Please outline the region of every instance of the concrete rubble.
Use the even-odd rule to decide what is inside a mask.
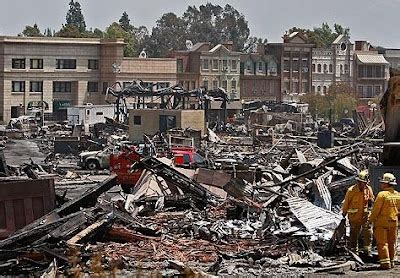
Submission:
[[[9,182],[51,179],[54,192],[54,207],[36,214],[26,225],[20,226],[0,241],[0,275],[44,275],[54,277],[58,275],[121,275],[160,276],[191,275],[201,277],[244,275],[254,276],[267,275],[306,275],[314,273],[344,273],[351,270],[361,271],[365,267],[362,260],[346,251],[344,236],[337,237],[337,227],[341,224],[340,206],[348,186],[352,184],[358,171],[378,163],[378,157],[382,149],[379,137],[382,132],[382,125],[375,122],[359,124],[354,127],[334,127],[334,145],[329,148],[320,147],[318,127],[303,128],[300,133],[298,118],[273,111],[264,117],[259,109],[251,118],[256,122],[252,125],[238,121],[229,125],[217,123],[204,138],[189,140],[197,144],[196,152],[206,159],[200,168],[193,164],[177,165],[178,156],[172,155],[167,143],[163,149],[158,140],[159,135],[146,135],[147,144],[136,144],[128,141],[127,131],[111,124],[93,127],[89,132],[59,124],[55,124],[39,131],[24,133],[23,139],[8,138],[5,131],[3,138],[4,152],[0,169],[0,201],[7,202],[7,194],[1,190]],[[194,131],[174,130],[171,134],[180,140]],[[125,161],[117,167],[113,166],[112,155]],[[135,184],[129,185],[125,178],[135,174]],[[25,196],[25,211],[34,196]],[[34,211],[41,204],[37,202],[27,208]],[[134,150],[135,158],[127,158]],[[127,156],[117,156],[126,150]]]

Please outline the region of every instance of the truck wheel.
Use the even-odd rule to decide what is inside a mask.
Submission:
[[[86,168],[89,170],[94,170],[99,169],[99,163],[95,160],[88,160],[86,163]]]

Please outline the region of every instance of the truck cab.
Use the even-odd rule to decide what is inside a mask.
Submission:
[[[173,155],[173,161],[175,165],[176,166],[186,168],[194,168],[203,167],[207,165],[206,159],[196,152],[194,148],[188,147],[172,147],[171,151]]]

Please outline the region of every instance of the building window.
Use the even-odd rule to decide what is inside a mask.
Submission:
[[[43,59],[30,59],[30,68],[33,69],[43,69]]]
[[[97,70],[99,69],[99,61],[96,59],[89,59],[88,62],[88,69]]]
[[[318,63],[317,68],[318,73],[321,73],[322,71],[322,67],[320,63],[319,65]]]
[[[217,59],[213,59],[212,62],[212,69],[214,70],[218,70],[219,66],[218,61]]]
[[[312,86],[312,92],[315,92],[315,86]]]
[[[103,93],[105,94],[108,88],[108,82],[103,82]]]
[[[293,88],[292,86],[292,91],[294,94],[298,94],[299,92],[299,82],[295,81],[292,83]]]
[[[357,87],[357,91],[360,97],[363,97],[363,86],[358,85],[360,86]]]
[[[318,86],[317,88],[317,92],[321,92],[321,86]]]
[[[208,86],[208,80],[203,80],[203,86],[207,91],[208,89],[209,84]]]
[[[246,71],[251,72],[251,68],[252,62],[251,61],[247,61],[246,64]]]
[[[331,64],[329,64],[329,72],[332,73],[333,71],[333,65]]]
[[[170,83],[168,82],[157,82],[156,87],[157,89],[161,89],[170,87]]]
[[[303,81],[302,84],[301,92],[304,93],[308,92],[309,88],[308,87],[308,82],[307,81]]]
[[[289,71],[290,69],[290,64],[289,59],[284,59],[283,66],[283,70],[285,71]]]
[[[212,83],[212,87],[214,90],[218,88],[218,80],[213,80]]]
[[[193,90],[196,89],[196,81],[192,81],[192,88]],[[168,85],[168,87],[169,87],[169,86]]]
[[[12,92],[25,92],[25,81],[12,81]]]
[[[381,86],[379,85],[375,85],[374,87],[375,95],[379,95],[381,92]]]
[[[263,64],[264,63],[260,62],[258,64],[258,70],[259,72],[263,71]]]
[[[374,97],[373,92],[373,87],[372,85],[368,85],[367,87],[366,85],[366,90],[365,97],[370,98]]]
[[[327,86],[323,86],[323,93],[326,94],[327,92]]]
[[[25,59],[12,59],[12,68],[15,69],[25,69]]]
[[[343,65],[340,65],[340,72],[342,75],[343,71]]]
[[[30,81],[30,92],[43,92],[43,81]]]
[[[66,82],[54,81],[53,84],[53,92],[64,93],[68,93],[72,92],[72,82]]]
[[[232,71],[236,71],[237,69],[237,61],[236,60],[232,60],[231,63],[231,65]]]
[[[76,60],[74,59],[57,59],[56,62],[56,68],[59,69],[76,69]]]
[[[164,115],[160,115],[159,118],[159,130],[160,132],[164,132],[171,129],[176,128],[176,116]]]
[[[203,59],[203,70],[209,70],[209,60],[207,59]]]
[[[136,125],[141,125],[141,116],[134,116],[133,119],[133,124]]]
[[[183,59],[177,59],[177,69],[178,73],[183,73]]]
[[[87,91],[90,92],[98,92],[98,82],[93,82],[89,81],[87,84]]]
[[[345,73],[349,73],[348,66],[346,63],[344,66],[344,71]]]
[[[312,64],[312,71],[315,72],[316,70],[316,65],[314,64]]]
[[[324,73],[327,73],[328,72],[328,68],[327,64],[325,64],[323,65]]]
[[[290,82],[284,82],[284,91],[287,93],[291,92],[290,91]]]
[[[231,90],[232,92],[236,92],[237,88],[237,82],[234,78],[231,82]]]
[[[228,64],[227,60],[223,60],[222,63],[223,61],[223,70],[226,70],[224,71],[228,70]]]
[[[297,72],[298,70],[299,72],[299,60],[297,59],[293,59],[292,63],[293,61],[293,71]]]
[[[132,83],[130,82],[123,82],[123,89],[124,89],[130,85]]]
[[[226,92],[227,90],[227,84],[228,84],[227,80],[223,80],[222,83],[222,87]]]

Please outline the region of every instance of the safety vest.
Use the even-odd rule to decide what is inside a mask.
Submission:
[[[400,208],[400,194],[391,187],[378,193],[377,197],[371,212],[370,218],[370,222],[372,222],[375,227],[396,227],[398,223],[398,219]]]
[[[350,187],[347,192],[345,198],[342,209],[344,214],[347,214],[350,221],[360,223],[366,220],[365,214],[368,213],[368,201],[373,201],[374,197],[372,189],[370,186],[366,185],[362,192],[357,184]]]

